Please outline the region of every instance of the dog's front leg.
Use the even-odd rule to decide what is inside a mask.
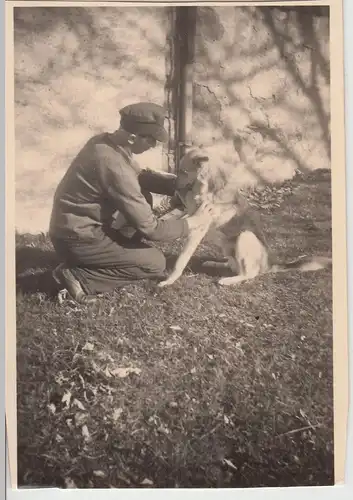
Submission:
[[[184,270],[195,251],[198,246],[208,231],[210,226],[209,222],[204,225],[198,228],[191,231],[188,237],[185,245],[175,264],[173,271],[167,279],[159,283],[158,286],[161,287],[167,286],[173,284],[182,274]]]

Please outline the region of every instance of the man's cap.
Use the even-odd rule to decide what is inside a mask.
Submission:
[[[168,135],[164,127],[164,122],[166,115],[166,111],[162,106],[148,102],[140,102],[138,103],[132,104],[125,107],[120,110],[121,119],[120,126],[125,130],[133,134],[153,137],[156,141],[165,142],[168,140]]]

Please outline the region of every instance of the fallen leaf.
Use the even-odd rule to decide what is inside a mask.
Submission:
[[[66,488],[70,489],[74,489],[78,487],[76,485],[74,481],[74,480],[68,477],[67,476],[64,480]]]
[[[85,411],[85,407],[84,406],[78,399],[74,399],[72,404],[78,407],[80,410]]]
[[[79,377],[82,385],[83,387],[84,389],[85,387],[85,383],[84,379],[81,374],[78,374]]]
[[[111,374],[107,366],[104,371],[104,374],[109,378],[111,378],[112,375]]]
[[[192,368],[190,371],[191,375],[192,374],[196,373],[196,368]]]
[[[104,478],[106,477],[106,473],[104,471],[100,470],[94,470],[93,473],[94,476]]]
[[[55,438],[56,442],[61,443],[64,439],[63,437],[58,434],[57,434]]]
[[[70,406],[70,402],[72,395],[70,391],[67,391],[62,398],[62,403],[65,403],[67,408]]]
[[[56,383],[61,386],[64,382],[68,381],[69,380],[65,377],[64,377],[62,373],[58,373],[60,374],[55,378]]]
[[[92,360],[91,363],[92,367],[95,372],[100,372],[100,369],[98,365]]]
[[[139,484],[147,486],[152,486],[154,484],[153,481],[149,480],[151,479],[146,478]]]
[[[89,431],[87,427],[87,425],[83,425],[82,428],[82,434],[84,438],[85,441],[88,442],[92,439],[91,438]]]
[[[87,418],[87,415],[88,414],[79,412],[75,414],[74,418],[76,426],[81,426],[86,422]]]
[[[140,375],[141,371],[141,369],[132,367],[127,367],[129,368],[117,368],[113,370],[110,372],[111,374],[120,378],[123,378],[127,377],[130,373],[135,373],[136,375]]]
[[[230,461],[232,460],[227,459],[223,459],[223,463],[227,465],[229,467],[234,470],[237,470],[237,467]]]
[[[72,430],[73,429],[73,425],[72,420],[71,418],[67,419],[66,418],[66,423],[68,427]]]
[[[86,342],[82,349],[83,350],[89,351],[93,351],[94,349],[94,345],[92,343],[88,342]]]
[[[56,406],[52,403],[48,405],[48,410],[49,408],[50,413],[55,414],[56,410]]]
[[[116,408],[118,409],[114,409],[113,416],[113,418],[112,416],[114,422],[116,422],[120,417],[123,412],[122,408]]]
[[[183,330],[180,326],[176,325],[170,325],[169,328],[171,330],[174,332],[179,332]]]
[[[159,426],[157,430],[162,433],[167,435],[170,434],[170,430],[166,427],[162,425],[160,426]]]

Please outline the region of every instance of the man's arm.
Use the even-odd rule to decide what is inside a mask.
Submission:
[[[175,192],[176,179],[176,175],[169,173],[153,171],[148,169],[143,169],[139,175],[139,182],[142,189],[153,193],[162,195],[173,196]]]
[[[130,165],[127,164],[124,159],[110,148],[103,145],[97,145],[95,149],[95,160],[101,185],[106,195],[110,202],[125,218],[130,225],[142,233],[146,238],[156,241],[165,241],[179,238],[188,234],[188,223],[184,220],[172,219],[164,221],[160,220],[154,215],[152,210],[142,193],[138,178]]]

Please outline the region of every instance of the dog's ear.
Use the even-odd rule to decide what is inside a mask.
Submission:
[[[201,163],[209,161],[209,157],[206,152],[201,149],[197,149],[192,151],[191,154],[192,161],[196,163]]]

